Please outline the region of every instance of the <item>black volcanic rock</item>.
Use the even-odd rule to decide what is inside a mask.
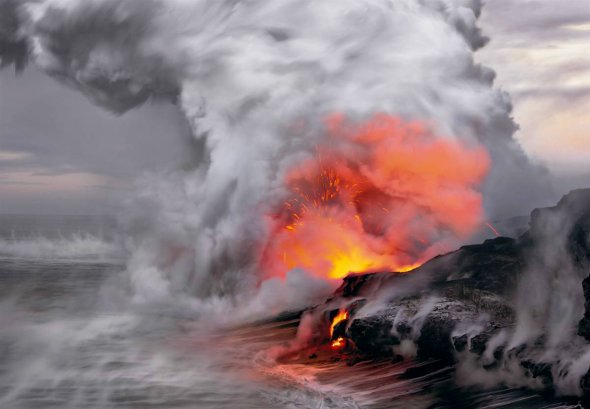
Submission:
[[[415,345],[418,358],[423,359],[433,358],[451,363],[457,350],[455,343],[460,344],[462,339],[466,347],[469,338],[464,334],[453,336],[455,330],[460,324],[480,325],[480,314],[470,301],[465,301],[444,297],[426,300],[420,297],[410,297],[392,305],[389,309],[378,314],[353,319],[347,330],[346,335],[355,345],[359,353],[367,357],[387,357],[398,353],[396,347],[406,340]],[[488,333],[493,333],[491,327],[486,322],[484,330]],[[425,301],[429,306],[427,311],[423,310]]]
[[[451,340],[451,335],[456,323],[451,317],[435,315],[430,314],[426,319],[420,330],[420,336],[416,339],[416,344],[418,348],[418,357],[423,359],[432,358],[436,358],[451,362],[453,361],[454,346]]]
[[[541,338],[531,345],[520,345],[506,352],[501,342],[490,343],[501,331],[514,325],[515,315],[512,302],[520,279],[530,266],[546,268],[549,275],[565,266],[572,269],[563,271],[579,276],[585,299],[585,313],[579,324],[578,333],[590,341],[590,189],[575,190],[563,197],[555,207],[533,210],[530,220],[530,229],[518,238],[498,237],[479,244],[464,246],[453,252],[435,257],[410,273],[377,273],[353,275],[346,277],[332,299],[349,300],[353,307],[346,330],[346,336],[356,348],[359,354],[369,357],[387,357],[408,351],[406,340],[415,346],[417,357],[421,359],[435,359],[450,363],[460,354],[470,353],[479,359],[483,368],[496,368],[505,358],[516,359],[526,377],[540,381],[547,389],[551,390],[553,364],[530,357],[538,356],[530,351],[542,351],[545,340]],[[372,306],[372,313],[355,316],[357,311],[362,312],[362,305],[371,305],[372,300],[379,300],[381,308]],[[582,381],[585,390],[590,390],[590,371]],[[553,260],[548,250],[556,251],[560,259]],[[386,296],[391,293],[395,294],[392,299]]]
[[[371,356],[388,357],[393,355],[393,346],[399,344],[399,340],[392,335],[392,331],[393,323],[385,317],[379,316],[375,316],[364,319],[355,319],[350,325],[347,331],[347,337],[354,342],[355,346],[363,355],[373,357]]]
[[[377,291],[389,285],[395,285],[405,280],[408,275],[425,277],[424,284],[441,288],[446,286],[451,292],[454,287],[460,292],[471,291],[475,290],[492,292],[496,294],[509,295],[514,288],[523,267],[523,261],[522,250],[517,240],[506,237],[499,237],[494,239],[490,239],[481,244],[464,246],[453,252],[433,258],[410,273],[394,273],[388,272],[350,275],[343,279],[343,283],[335,293],[335,296],[347,298],[360,297],[369,297]]]
[[[374,281],[378,274],[370,273],[367,274],[353,274],[348,276],[343,279],[343,282],[340,287],[336,290],[335,294],[336,296],[345,297],[345,298],[358,296],[363,288],[365,288],[366,284]]]
[[[450,271],[446,277],[447,281],[466,280],[470,287],[499,294],[508,294],[514,287],[523,267],[521,251],[515,239],[503,237],[490,240],[486,240],[483,244],[477,245],[464,246],[458,251],[447,256],[453,259],[451,264],[456,271]]]

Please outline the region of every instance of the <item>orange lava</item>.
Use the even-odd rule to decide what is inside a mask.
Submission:
[[[286,175],[287,196],[284,202],[271,217],[273,229],[263,257],[263,267],[272,275],[281,275],[297,266],[324,278],[339,279],[351,273],[375,271],[409,271],[436,254],[447,251],[478,228],[483,220],[482,199],[477,189],[489,169],[489,156],[483,148],[466,144],[452,138],[436,136],[426,125],[418,122],[405,122],[393,116],[379,114],[360,124],[347,120],[343,115],[333,115],[326,120],[326,143],[319,147],[316,156],[293,167]]]
[[[335,327],[341,322],[347,319],[348,319],[348,312],[344,310],[344,311],[341,310],[332,321],[330,328],[330,337],[332,337],[334,332]]]
[[[345,339],[342,337],[338,337],[336,340],[332,341],[331,347],[334,349],[340,349],[344,347],[345,345]]]
[[[348,312],[345,310],[340,310],[337,314],[332,321],[330,328],[330,338],[332,338],[334,333],[335,327],[341,322],[348,319]],[[343,337],[339,337],[331,342],[331,346],[335,349],[339,349],[345,346],[345,341]]]

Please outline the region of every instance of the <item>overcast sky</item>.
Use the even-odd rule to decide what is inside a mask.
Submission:
[[[487,0],[481,24],[491,40],[487,47],[478,53],[478,59],[493,68],[497,73],[497,83],[511,94],[514,105],[514,115],[520,127],[517,137],[529,156],[544,163],[555,173],[561,176],[570,176],[590,187],[590,129],[590,27],[590,0]]]
[[[75,213],[103,213],[106,206],[111,206],[140,172],[182,165],[190,151],[188,129],[176,107],[169,104],[149,104],[118,117],[93,105],[80,93],[64,86],[33,68],[29,68],[17,76],[10,70],[0,71],[0,213],[24,212]]]
[[[136,176],[147,170],[177,166],[185,162],[190,151],[188,132],[181,116],[173,105],[150,104],[119,117],[94,106],[79,93],[71,90],[30,67],[17,77],[12,70],[0,71],[0,213],[107,213]],[[477,55],[478,60],[496,69],[498,84],[512,95],[515,107],[514,115],[521,128],[517,137],[530,157],[545,164],[556,174],[568,180],[563,186],[564,191],[575,186],[590,186],[590,53],[590,0],[489,0],[480,23],[491,40],[487,47]]]

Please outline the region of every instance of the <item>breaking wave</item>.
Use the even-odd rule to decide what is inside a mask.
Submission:
[[[100,261],[115,261],[123,258],[123,252],[116,242],[107,241],[91,234],[86,233],[84,234],[76,234],[66,237],[49,238],[41,236],[35,236],[24,238],[9,238],[11,239],[0,238],[0,257],[5,258],[43,260]]]

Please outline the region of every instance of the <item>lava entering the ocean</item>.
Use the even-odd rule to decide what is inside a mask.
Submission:
[[[332,320],[330,327],[330,331],[331,347],[336,350],[344,348],[346,344],[345,337],[341,336],[334,337],[335,330],[338,325],[342,322],[347,320],[350,314],[345,310],[340,310],[336,316]]]
[[[489,162],[487,152],[481,147],[468,145],[455,139],[438,137],[424,123],[406,122],[396,117],[380,114],[359,125],[340,115],[333,115],[326,120],[327,142],[319,147],[316,156],[294,167],[286,175],[288,197],[272,217],[273,231],[263,258],[264,267],[273,275],[299,267],[325,278],[339,279],[351,273],[385,270],[390,271],[408,271],[429,258],[456,245],[457,238],[465,238],[478,227],[483,219],[482,200],[477,188],[487,173]]]

